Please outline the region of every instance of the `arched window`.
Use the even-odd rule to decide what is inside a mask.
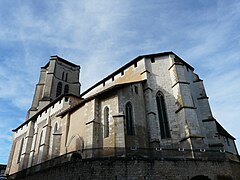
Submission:
[[[66,73],[65,79],[66,83],[68,79],[68,73]]]
[[[64,94],[68,94],[69,92],[69,85],[65,85],[64,88]]]
[[[65,73],[63,71],[62,76],[62,80],[64,80],[64,75]]]
[[[57,85],[56,96],[57,98],[60,94],[61,96],[62,90],[62,83],[60,81]]]
[[[128,102],[125,107],[126,119],[126,126],[127,134],[129,135],[133,135],[134,133],[133,118],[133,111],[132,104],[129,102]]]
[[[171,137],[170,134],[169,124],[168,121],[166,109],[164,97],[162,93],[160,92],[158,92],[156,96],[157,107],[159,120],[161,134],[161,138],[163,139],[165,138],[169,138]]]
[[[22,138],[20,146],[19,151],[17,162],[18,164],[20,162],[22,151],[24,142],[24,138]]]
[[[110,108],[106,107],[104,109],[104,138],[109,137],[109,109]]]

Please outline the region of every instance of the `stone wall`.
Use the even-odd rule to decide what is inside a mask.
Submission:
[[[9,176],[8,179],[40,180],[44,179],[45,180],[56,179],[61,180],[104,179],[157,179],[180,180],[190,180],[194,177],[200,175],[205,176],[212,180],[239,180],[240,174],[240,163],[235,162],[231,161],[215,161],[193,160],[160,160],[132,158],[119,158],[114,157],[110,158],[92,159],[87,159],[71,161],[66,162],[60,165],[54,164],[53,161],[49,161],[22,171],[16,174]]]

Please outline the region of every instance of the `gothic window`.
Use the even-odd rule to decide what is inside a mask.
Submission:
[[[17,162],[18,164],[20,161],[22,152],[24,140],[24,138],[22,138],[20,146],[19,151]]]
[[[57,98],[60,94],[61,96],[62,90],[62,83],[60,81],[57,85],[56,96]]]
[[[134,133],[133,118],[133,111],[132,104],[129,102],[128,102],[125,107],[126,119],[126,124],[127,128],[126,126],[127,134],[129,135],[133,135]]]
[[[69,92],[69,85],[65,85],[64,88],[64,94],[68,94]]]
[[[64,75],[65,73],[63,71],[62,76],[62,80],[64,80]]]
[[[68,79],[68,73],[66,73],[65,79],[66,83]]]
[[[160,92],[158,92],[156,96],[157,107],[159,120],[161,134],[161,138],[163,139],[165,138],[169,138],[171,137],[170,134],[169,124],[168,121],[166,109],[164,97],[162,93]]]
[[[110,108],[106,107],[104,109],[104,138],[109,137],[109,109]]]

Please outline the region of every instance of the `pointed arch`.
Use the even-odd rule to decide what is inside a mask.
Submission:
[[[134,135],[134,131],[133,116],[133,108],[131,102],[128,102],[125,107],[126,121],[126,126],[127,134],[130,135]]]
[[[170,134],[169,124],[167,115],[165,101],[164,96],[162,92],[158,91],[156,95],[156,99],[158,115],[160,127],[161,138],[163,139],[165,138],[169,138],[171,137]]]
[[[60,82],[58,82],[57,87],[56,93],[56,97],[59,97],[57,96],[61,95],[62,91],[62,83]]]
[[[64,87],[64,94],[68,94],[69,92],[69,85],[67,83]]]
[[[104,138],[109,137],[109,109],[110,108],[106,107],[104,109]]]
[[[67,152],[71,152],[81,150],[84,148],[84,141],[82,137],[77,134],[73,135],[71,137],[68,141],[66,148]]]

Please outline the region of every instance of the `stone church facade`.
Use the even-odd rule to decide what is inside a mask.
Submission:
[[[85,159],[111,157],[130,157],[155,158],[160,151],[163,155],[165,150],[172,153],[166,153],[167,158],[188,158],[192,159],[199,158],[207,159],[213,157],[215,152],[216,158],[220,157],[218,153],[224,154],[226,160],[239,162],[239,157],[233,137],[219,124],[212,114],[203,82],[195,72],[193,67],[172,52],[165,52],[161,53],[139,56],[115,71],[85,91],[81,93],[79,80],[80,66],[74,64],[57,56],[52,56],[48,63],[41,69],[39,81],[36,87],[32,105],[27,114],[26,121],[13,130],[13,142],[6,173],[11,175],[45,162],[68,154]]]

